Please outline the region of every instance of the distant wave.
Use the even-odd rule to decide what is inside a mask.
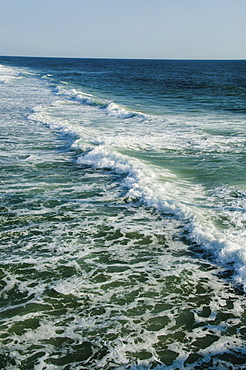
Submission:
[[[8,67],[4,65],[0,65],[0,83],[9,83],[16,79],[21,78],[20,73],[15,70],[15,69]]]
[[[94,106],[102,110],[105,114],[119,118],[126,119],[136,117],[144,121],[147,117],[146,115],[139,112],[129,110],[119,105],[114,102],[106,102],[98,99],[94,96],[75,89],[66,89],[58,85],[55,90],[56,94],[63,96],[71,100],[74,100],[87,105]]]

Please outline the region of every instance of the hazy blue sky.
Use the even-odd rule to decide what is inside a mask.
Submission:
[[[0,55],[47,56],[76,57],[143,58],[177,58],[246,59],[246,0],[81,0],[0,0]]]

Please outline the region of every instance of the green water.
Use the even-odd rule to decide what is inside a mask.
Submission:
[[[215,239],[211,225],[227,239],[233,226],[233,237],[242,229],[243,218],[236,218],[242,214],[242,189],[231,188],[224,190],[232,173],[232,157],[227,167],[228,155],[205,152],[181,150],[181,139],[176,152],[171,152],[177,143],[169,140],[162,123],[163,138],[153,134],[153,127],[159,122],[152,120],[149,124],[147,133],[140,141],[142,131],[148,124],[136,120],[132,135],[126,129],[130,124],[117,118],[102,114],[100,108],[84,106],[71,102],[54,103],[57,97],[46,83],[33,75],[10,83],[0,85],[0,92],[2,99],[0,141],[1,178],[0,233],[0,368],[8,370],[69,370],[218,369],[245,369],[246,324],[245,297],[241,288],[232,278],[236,271],[243,271],[243,254],[239,251],[233,263],[215,257],[223,248],[223,240]],[[183,210],[176,211],[178,196],[180,204],[194,210],[193,218]],[[207,244],[202,244],[194,235],[197,231],[206,235]],[[222,164],[220,176],[213,165],[213,160]],[[236,160],[243,167],[244,156],[240,154]],[[235,184],[240,184],[240,176],[234,175]],[[219,177],[224,186],[214,190],[219,184]],[[40,109],[33,110],[39,104],[44,104]],[[102,155],[107,166],[101,165]],[[116,135],[108,138],[114,129]],[[169,144],[162,149],[163,142]]]

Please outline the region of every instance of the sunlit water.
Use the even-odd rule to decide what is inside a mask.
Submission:
[[[1,244],[0,253],[1,293],[0,364],[2,369],[82,369],[125,370],[156,369],[244,369],[246,362],[245,338],[246,334],[245,294],[246,278],[245,262],[246,258],[245,126],[246,62],[138,61],[39,59],[2,57],[0,61],[1,135]]]

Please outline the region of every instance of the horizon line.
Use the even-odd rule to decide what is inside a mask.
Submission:
[[[144,57],[146,58],[140,57],[142,58],[130,57],[88,57],[58,56],[45,56],[15,55],[0,55],[1,58],[5,57],[22,58],[29,58],[58,59],[95,59],[116,60],[173,60],[177,61],[179,60],[196,61],[194,60],[201,61],[209,60],[214,61],[242,61],[246,60],[246,58],[150,58]]]

